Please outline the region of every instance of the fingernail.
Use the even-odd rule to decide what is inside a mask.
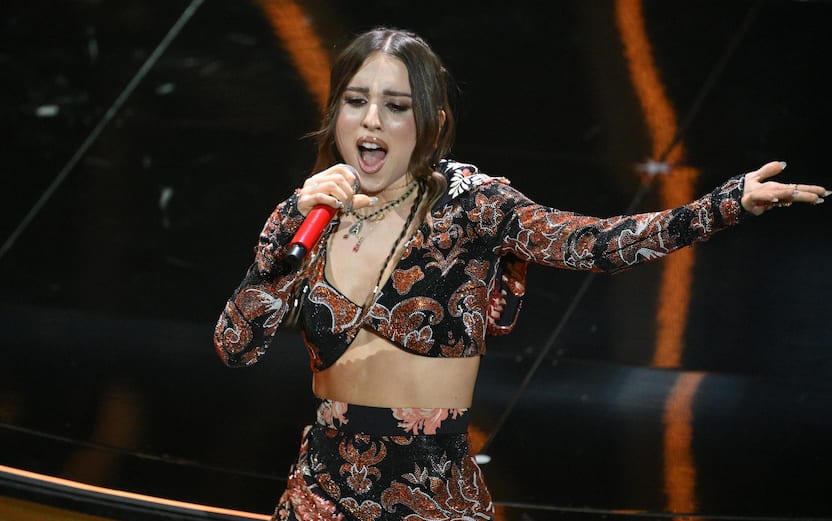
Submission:
[[[781,166],[781,170],[786,168],[787,164],[785,161],[780,161]]]
[[[780,202],[779,201],[779,199],[777,198],[773,198],[771,202],[774,203]]]
[[[818,198],[815,202],[814,204],[820,204],[824,202],[824,199],[822,198]]]
[[[832,191],[826,190],[823,195],[824,197],[828,197],[828,196],[832,195]]]
[[[378,197],[374,196],[373,196],[371,197],[370,198],[370,205],[375,205],[378,201]]]

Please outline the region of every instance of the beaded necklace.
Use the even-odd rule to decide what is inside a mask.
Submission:
[[[359,251],[365,236],[360,235],[363,225],[365,221],[376,222],[383,220],[386,216],[386,212],[398,206],[406,200],[414,191],[418,183],[414,180],[409,184],[408,188],[400,197],[369,213],[364,215],[352,210],[345,212],[348,215],[354,216],[356,220],[342,237],[343,239],[347,239],[351,236],[357,237],[356,242],[352,249],[354,253]]]

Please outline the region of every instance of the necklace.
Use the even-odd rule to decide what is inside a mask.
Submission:
[[[360,214],[352,210],[345,213],[354,216],[356,220],[342,237],[343,239],[347,239],[351,236],[357,237],[356,242],[352,249],[354,253],[359,251],[360,247],[364,240],[364,236],[360,234],[365,221],[376,222],[383,220],[386,216],[386,212],[398,206],[406,200],[413,192],[417,185],[417,181],[412,181],[405,192],[400,197],[365,215]]]

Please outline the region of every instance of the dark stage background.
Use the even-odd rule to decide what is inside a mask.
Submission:
[[[0,104],[3,151],[0,171],[0,465],[92,485],[261,514],[271,512],[313,408],[307,357],[298,336],[284,331],[261,363],[249,369],[226,369],[212,350],[212,325],[249,263],[258,232],[271,209],[301,183],[312,163],[312,144],[301,136],[316,128],[328,53],[355,33],[380,23],[410,28],[424,35],[445,59],[461,90],[456,158],[503,177],[541,203],[598,216],[668,208],[709,191],[723,180],[772,160],[789,161],[781,180],[832,184],[828,162],[831,107],[827,77],[832,40],[832,3],[819,1],[670,2],[657,0],[513,2],[213,0],[7,1],[0,4]],[[501,519],[633,519],[641,517],[744,519],[832,518],[829,470],[832,466],[832,246],[829,205],[775,210],[672,257],[613,276],[531,268],[528,300],[515,334],[491,340],[476,391],[472,432],[473,445],[492,458],[483,468]]]

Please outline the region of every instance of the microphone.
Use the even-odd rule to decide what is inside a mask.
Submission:
[[[322,204],[318,204],[310,210],[289,244],[289,249],[284,261],[292,271],[298,268],[307,254],[313,247],[319,239],[337,211],[334,207]],[[357,170],[350,165],[344,164],[343,166],[350,170],[355,176],[353,192],[358,193],[360,189],[360,182]]]
[[[289,249],[284,260],[292,270],[297,269],[307,254],[319,239],[327,225],[331,220],[337,210],[333,207],[322,204],[314,206],[307,215],[291,241]]]

